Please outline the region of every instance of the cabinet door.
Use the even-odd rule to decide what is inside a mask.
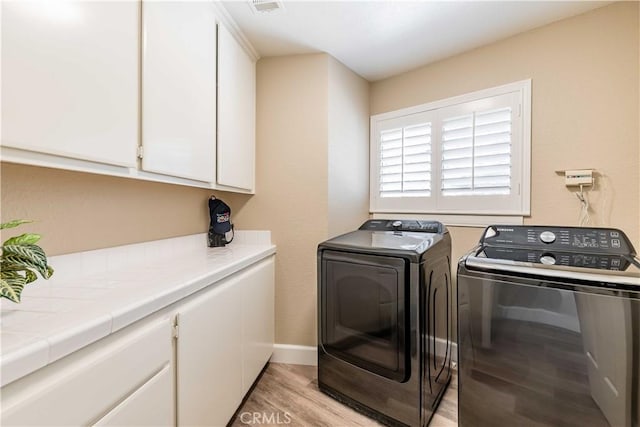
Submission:
[[[163,318],[141,326],[133,325],[109,337],[99,341],[48,366],[2,388],[2,406],[0,424],[4,426],[67,426],[90,425],[140,390],[140,385],[145,383],[165,369],[171,371],[172,347],[170,320]],[[154,397],[163,396],[156,400],[157,405],[165,402],[172,393],[171,381],[157,384]],[[137,413],[149,424],[158,419],[158,413]],[[157,412],[173,414],[173,404]]]
[[[121,166],[135,167],[138,134],[139,3],[134,1],[107,2],[43,0],[39,1],[2,1],[2,10],[2,146]]]
[[[274,259],[271,258],[250,269],[247,275],[243,280],[242,290],[243,335],[242,350],[243,369],[242,388],[242,394],[245,395],[273,353],[274,337]]]
[[[147,1],[142,4],[143,16],[142,127],[142,143],[143,147],[142,170],[212,183],[215,178],[216,108],[216,17],[214,13],[214,5],[210,2],[181,2]]]
[[[249,190],[254,190],[255,160],[255,84],[256,78],[254,62],[226,28],[219,26],[218,35],[219,39],[218,48],[218,109],[217,176],[217,183],[221,185]]]
[[[241,291],[236,277],[226,280],[182,307],[178,312],[179,334],[177,342],[177,404],[178,425],[187,426],[225,426],[242,401],[241,384],[241,320],[240,305]]]
[[[172,392],[172,382],[173,372],[169,364],[165,368],[144,384],[130,396],[95,424],[95,426],[148,426],[153,427],[170,426],[174,424],[173,408],[174,402]]]

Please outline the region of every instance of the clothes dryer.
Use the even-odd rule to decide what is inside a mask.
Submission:
[[[424,426],[428,424],[451,378],[452,292],[450,272],[451,242],[448,230],[439,222],[396,220],[369,220],[357,230],[321,243],[318,248],[318,338],[318,382],[320,390],[388,425]]]

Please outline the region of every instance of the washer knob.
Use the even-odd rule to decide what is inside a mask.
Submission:
[[[540,261],[542,264],[549,265],[554,265],[556,262],[556,260],[554,256],[550,254],[546,254],[540,257]]]
[[[539,239],[543,242],[548,244],[552,243],[556,240],[556,236],[553,232],[549,231],[545,231],[540,234]]]
[[[398,228],[402,226],[402,221],[398,220],[392,222],[392,226],[395,228]]]

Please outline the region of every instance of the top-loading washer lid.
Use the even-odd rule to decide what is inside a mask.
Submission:
[[[319,250],[327,249],[354,252],[358,252],[383,256],[395,256],[407,258],[412,262],[418,262],[424,253],[444,240],[445,236],[442,234],[438,234],[419,232],[398,232],[384,231],[356,230],[333,238],[319,244]]]
[[[373,231],[365,230],[358,230],[334,238],[324,243],[330,243],[336,245],[341,245],[346,247],[357,248],[394,250],[405,251],[413,251],[419,253],[424,252],[427,248],[433,244],[435,235],[429,233],[409,232]]]
[[[371,248],[380,248],[406,250],[411,250],[417,252],[424,252],[433,242],[433,237],[419,233],[411,233],[375,232],[370,233],[371,239]]]

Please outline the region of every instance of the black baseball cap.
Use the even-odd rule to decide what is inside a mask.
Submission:
[[[213,198],[209,198],[210,221],[211,219],[210,227],[216,234],[225,234],[231,230],[231,220],[230,222],[231,209],[226,203],[219,199]]]

